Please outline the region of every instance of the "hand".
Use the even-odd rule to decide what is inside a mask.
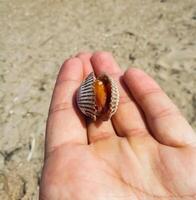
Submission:
[[[110,53],[100,52],[92,55],[83,53],[66,61],[63,65],[57,79],[52,99],[47,123],[45,156],[45,160],[42,175],[40,190],[40,200],[150,200],[192,200],[196,198],[196,136],[193,130],[168,97],[155,82],[155,81],[142,71],[138,69],[130,68],[123,74]],[[75,93],[83,80],[93,70],[98,75],[103,72],[107,73],[117,81],[120,92],[120,101],[118,110],[111,120],[103,123],[93,123],[85,122],[85,117],[79,112],[75,103]]]

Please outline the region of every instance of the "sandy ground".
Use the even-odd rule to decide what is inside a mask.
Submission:
[[[143,69],[154,77],[167,92],[170,97],[175,101],[194,128],[196,128],[196,90],[193,85],[196,85],[196,0],[99,0],[50,0],[46,1],[42,0],[0,0],[0,128],[0,199],[22,200],[38,198],[38,187],[40,179],[40,170],[42,165],[45,125],[46,118],[54,81],[60,66],[64,59],[81,51],[107,50],[112,52],[123,69],[129,66],[135,66]]]

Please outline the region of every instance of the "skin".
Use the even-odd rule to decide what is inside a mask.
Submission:
[[[176,107],[155,81],[140,69],[130,68],[123,73],[110,53],[104,52],[97,52],[92,54],[88,53],[81,53],[65,61],[60,70],[53,93],[47,124],[46,137],[45,158],[40,187],[40,200],[133,200],[191,200],[196,199],[196,136],[193,130]],[[120,101],[118,109],[112,119],[106,122],[93,122],[85,121],[85,117],[79,112],[75,103],[75,93],[83,80],[93,70],[96,75],[105,72],[116,80],[120,91]]]

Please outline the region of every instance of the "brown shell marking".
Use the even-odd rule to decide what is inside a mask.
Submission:
[[[95,80],[95,78],[94,73],[90,73],[86,79],[83,82],[78,90],[77,95],[77,104],[81,112],[88,117],[89,117],[95,121],[96,119],[95,99],[95,96],[93,87],[92,87]]]

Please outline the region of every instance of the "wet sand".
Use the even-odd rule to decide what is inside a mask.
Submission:
[[[48,1],[40,0],[33,1],[27,0],[1,0],[0,6],[0,113],[0,199],[10,200],[23,199],[38,199],[38,188],[43,157],[45,124],[52,90],[59,67],[64,60],[80,51],[93,51],[102,50],[111,51],[123,69],[133,66],[143,69],[154,77],[178,106],[191,124],[196,129],[196,11],[196,0],[160,0],[137,0],[99,0],[75,0],[71,1],[65,0]]]

